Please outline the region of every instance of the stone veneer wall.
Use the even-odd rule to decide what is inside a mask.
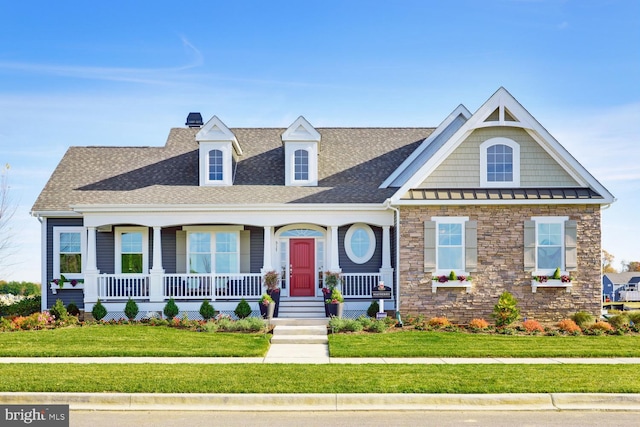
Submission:
[[[565,205],[547,206],[543,205],[513,206],[497,206],[406,206],[401,208],[400,241],[400,309],[403,316],[410,314],[423,314],[427,317],[444,316],[455,323],[467,323],[474,318],[483,318],[491,322],[491,313],[502,291],[510,291],[518,301],[521,316],[545,322],[557,321],[581,310],[599,316],[601,311],[601,227],[600,205]],[[424,222],[430,220],[432,216],[467,216],[478,223],[478,270],[472,273],[472,291],[468,295],[463,288],[438,288],[436,293],[432,293],[431,281],[432,274],[424,272]],[[569,294],[565,288],[538,288],[536,293],[532,293],[531,284],[532,274],[524,271],[524,222],[534,216],[565,216],[577,221],[577,247],[578,269],[572,273],[574,277],[572,290]]]

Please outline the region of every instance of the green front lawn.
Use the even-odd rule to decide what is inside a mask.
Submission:
[[[616,336],[514,336],[490,334],[476,334],[445,332],[404,331],[395,333],[377,334],[329,334],[330,353],[331,357],[640,357],[640,335]]]
[[[43,364],[0,364],[0,392],[110,392],[133,393],[465,393],[547,393],[573,392],[640,393],[640,382],[632,379],[640,377],[640,366],[632,365],[603,366],[599,365],[341,365],[289,365],[273,364],[191,365],[187,364],[171,365],[92,365],[70,364],[59,365]]]
[[[201,357],[264,357],[268,351],[270,335],[260,334],[195,332],[174,328],[137,325],[95,325],[90,326],[63,328],[35,331],[24,331],[0,333],[0,357],[80,357],[135,356],[184,357],[188,356]]]

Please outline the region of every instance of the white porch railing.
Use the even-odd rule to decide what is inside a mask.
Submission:
[[[135,299],[149,299],[149,274],[100,274],[97,279],[98,283],[98,298],[112,300],[126,300],[130,298]]]
[[[164,276],[163,287],[163,294],[166,299],[170,298],[181,299],[192,299],[196,300],[209,299],[213,300],[220,299],[259,298],[263,292],[262,285],[262,275],[259,273],[241,273],[237,274],[168,274]]]
[[[379,273],[342,273],[341,278],[342,282],[341,287],[342,293],[344,298],[354,298],[371,297],[371,292],[373,287],[377,286],[382,279],[382,275]]]

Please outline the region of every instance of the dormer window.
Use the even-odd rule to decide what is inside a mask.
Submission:
[[[209,181],[223,181],[223,151],[216,149],[209,151],[208,160]]]
[[[282,134],[285,156],[285,184],[289,186],[318,186],[318,155],[321,136],[305,118],[301,116]]]
[[[300,149],[295,151],[294,156],[294,181],[309,181],[309,154],[307,150]]]
[[[508,138],[499,137],[489,139],[480,145],[480,182],[482,187],[518,187],[520,184],[520,148],[519,144]]]
[[[238,160],[238,157],[242,155],[242,151],[238,142],[232,131],[214,115],[196,135],[196,140],[199,145],[199,181],[201,186],[224,186],[233,185],[233,170]]]

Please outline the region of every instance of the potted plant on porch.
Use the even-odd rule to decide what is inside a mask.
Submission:
[[[343,314],[343,307],[344,299],[340,291],[336,287],[332,291],[328,304],[329,317],[335,316],[341,318]]]
[[[268,319],[273,318],[275,309],[275,304],[272,298],[267,294],[263,294],[259,302],[259,306],[262,318]]]
[[[325,311],[325,316],[330,317],[329,307],[331,303],[333,290],[337,288],[340,283],[340,273],[338,272],[326,271],[324,274],[324,287],[322,288]]]
[[[266,288],[266,293],[272,300],[275,304],[274,313],[274,317],[278,317],[279,306],[280,296],[280,289],[279,284],[280,280],[277,271],[272,270],[265,273],[263,279],[263,283]]]

